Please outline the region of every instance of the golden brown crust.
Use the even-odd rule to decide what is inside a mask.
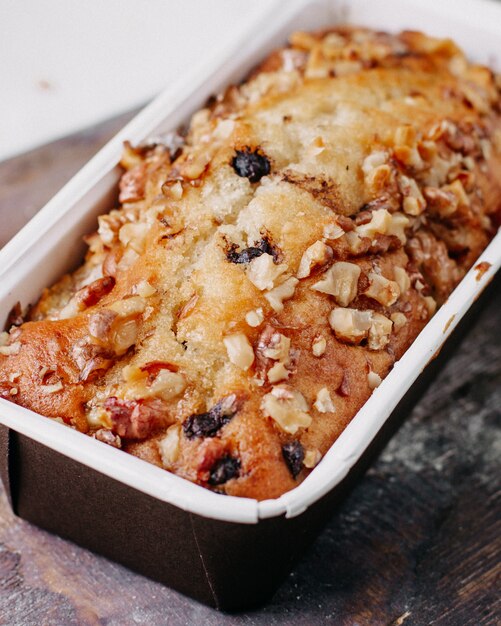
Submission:
[[[99,218],[99,231],[86,238],[90,248],[84,266],[45,292],[24,323],[14,314],[11,332],[0,337],[0,395],[71,426],[199,484],[229,494],[263,499],[276,497],[298,484],[321,458],[486,246],[501,221],[501,108],[496,79],[488,69],[469,64],[454,44],[408,31],[396,36],[359,29],[342,28],[315,34],[295,32],[288,47],[274,52],[240,87],[231,87],[194,116],[185,138],[173,134],[155,146],[126,147],[122,163],[126,171],[120,184],[120,207]]]

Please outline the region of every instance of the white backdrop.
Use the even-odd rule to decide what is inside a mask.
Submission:
[[[0,160],[7,158],[145,103],[186,68],[221,45],[229,34],[258,18],[266,5],[266,0],[0,0]]]

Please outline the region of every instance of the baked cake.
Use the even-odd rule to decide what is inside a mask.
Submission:
[[[287,46],[273,53],[240,85],[230,87],[193,115],[189,127],[136,147],[125,145],[117,207],[99,218],[98,231],[86,238],[89,248],[83,265],[47,290],[26,314],[16,306],[0,339],[0,395],[196,483],[223,493],[260,499],[279,497],[307,476],[468,270],[497,230],[501,217],[501,82],[488,68],[470,64],[454,43],[411,32],[393,35],[362,29],[340,28],[319,33],[294,32]]]

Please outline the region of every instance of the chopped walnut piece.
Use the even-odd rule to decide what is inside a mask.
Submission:
[[[187,384],[185,376],[178,372],[173,372],[166,369],[161,369],[151,383],[148,390],[150,392],[146,395],[149,395],[157,397],[167,401],[179,396],[185,389]]]
[[[264,320],[264,315],[263,310],[260,306],[258,309],[252,310],[245,315],[245,319],[248,325],[252,327],[258,327]]]
[[[144,250],[146,238],[149,230],[149,224],[139,222],[137,223],[127,223],[122,226],[118,234],[119,240],[124,246],[128,246],[133,249],[136,253],[141,254]]]
[[[286,369],[285,365],[281,362],[277,362],[268,370],[267,377],[269,382],[273,384],[282,380],[286,380],[292,372]]]
[[[404,313],[399,312],[395,312],[390,315],[391,322],[392,321],[393,322],[395,331],[399,331],[407,322],[407,318]]]
[[[312,345],[312,349],[313,355],[317,357],[321,357],[325,353],[327,342],[324,336],[319,335],[314,338]]]
[[[430,316],[430,317],[434,315],[435,312],[437,307],[437,303],[433,297],[431,296],[425,296],[424,299],[426,307]]]
[[[337,303],[341,306],[346,306],[357,296],[358,282],[361,272],[360,267],[355,264],[347,262],[336,262],[322,275],[322,279],[310,287],[314,290],[334,296]]]
[[[375,300],[384,306],[390,306],[395,303],[400,295],[400,289],[397,282],[390,280],[381,275],[374,272],[369,272],[368,276],[370,283],[369,287],[363,292],[363,294]]]
[[[157,292],[156,288],[151,285],[147,280],[141,280],[134,288],[134,293],[143,298],[147,298],[152,296]]]
[[[182,198],[184,190],[181,180],[167,180],[162,186],[162,191],[164,195],[174,200],[179,200]]]
[[[180,448],[180,440],[181,426],[178,424],[174,424],[168,428],[164,437],[158,442],[158,446],[163,466],[168,469],[175,463],[179,456]]]
[[[80,312],[89,307],[94,305],[112,290],[115,284],[115,279],[111,276],[104,276],[94,281],[77,291],[71,299],[59,313],[59,319],[68,319],[74,317]]]
[[[274,262],[273,256],[267,253],[264,253],[253,259],[249,264],[247,270],[247,278],[261,291],[273,289],[278,278],[280,276],[287,270],[287,266],[285,264],[277,265]]]
[[[90,428],[99,428],[110,429],[112,425],[108,412],[101,406],[92,406],[87,409],[86,415],[86,419],[88,424]]]
[[[13,356],[17,355],[20,351],[21,347],[21,343],[19,341],[15,341],[17,342],[14,342],[9,345],[4,345],[0,346],[0,355],[7,356]]]
[[[137,296],[134,296],[116,301],[109,305],[109,310],[116,312],[120,318],[124,318],[138,316],[145,311],[146,305],[144,298]]]
[[[0,333],[0,347],[4,346],[8,344],[10,340],[10,336],[8,332],[4,331],[3,331],[1,332]]]
[[[410,277],[405,269],[395,265],[394,270],[394,277],[397,284],[400,290],[400,294],[405,294],[409,289],[411,285]]]
[[[106,399],[104,405],[109,415],[112,425],[112,430],[121,437],[129,439],[144,439],[149,436],[158,428],[163,427],[168,423],[169,415],[163,402],[159,399],[155,399],[144,401],[142,399],[136,400],[124,400],[113,396]]]
[[[332,259],[333,253],[332,248],[331,248],[321,241],[317,241],[310,246],[309,246],[303,254],[300,263],[296,276],[300,279],[308,277],[314,268],[325,265]]]
[[[455,196],[458,206],[470,206],[470,200],[466,192],[462,183],[458,178],[450,184],[443,187],[443,191],[452,193]]]
[[[373,152],[366,157],[363,162],[362,166],[362,170],[365,176],[370,175],[374,170],[387,162],[388,156],[386,152],[382,150],[378,150]]]
[[[89,332],[93,341],[104,348],[111,350],[120,356],[126,352],[136,341],[139,328],[138,321],[139,315],[144,311],[146,304],[143,298],[136,296],[113,302],[108,308],[100,309],[91,314],[89,318]]]
[[[348,342],[357,344],[367,337],[372,323],[373,311],[360,311],[356,309],[346,308],[334,308],[329,317],[329,322],[337,338]]]
[[[316,399],[315,403],[313,405],[319,412],[324,413],[331,412],[335,412],[335,407],[333,403],[331,398],[330,393],[327,387],[323,387],[317,392]]]
[[[344,308],[334,308],[329,317],[329,322],[337,338],[348,343],[359,344],[363,339],[368,338],[368,346],[370,349],[377,350],[381,349],[387,345],[392,328],[392,321],[383,315],[370,310],[361,311],[356,309]]]
[[[101,428],[91,435],[96,439],[120,450],[121,446],[121,438],[117,435],[113,434],[112,430]]]
[[[456,212],[458,207],[458,200],[455,194],[451,191],[445,188],[425,187],[423,193],[428,203],[430,211],[437,214],[441,217],[448,217]]]
[[[375,372],[371,370],[367,375],[367,379],[370,389],[374,389],[380,385],[382,381],[381,377]]]
[[[337,223],[331,223],[324,226],[323,233],[323,239],[328,242],[337,240],[345,234],[345,230]]]
[[[200,153],[191,155],[181,164],[181,175],[186,179],[191,180],[195,180],[201,177],[208,167],[211,159],[209,152],[202,152]]]
[[[319,450],[315,449],[309,449],[305,451],[303,463],[306,468],[311,469],[315,467],[321,461],[322,455]]]
[[[284,308],[283,302],[293,297],[298,280],[296,277],[290,277],[280,284],[264,294],[264,296],[275,312],[280,313]]]
[[[274,360],[282,362],[286,365],[288,363],[291,343],[291,339],[278,332],[274,332],[263,345],[259,344],[258,348],[265,357]]]
[[[426,201],[423,196],[418,185],[414,179],[403,175],[401,175],[399,179],[399,184],[400,190],[403,195],[403,209],[405,213],[414,216],[420,215],[426,207]]]
[[[410,222],[409,218],[402,213],[398,212],[391,214],[391,220],[387,228],[386,235],[393,235],[399,238],[399,240],[405,245],[406,241],[405,229],[409,226]]]
[[[248,370],[254,361],[254,352],[250,343],[247,337],[244,333],[236,333],[224,337],[223,342],[226,348],[229,360],[232,363],[244,371]]]
[[[62,390],[63,388],[63,384],[61,380],[59,380],[59,381],[53,384],[43,385],[41,385],[40,390],[41,393],[45,395],[56,393]]]
[[[272,391],[264,396],[262,402],[261,407],[264,415],[270,417],[286,432],[290,434],[294,434],[301,428],[308,428],[312,420],[311,416],[307,413],[308,409],[308,405],[303,395],[298,391],[293,389],[283,384],[272,387]]]
[[[392,222],[392,216],[387,209],[379,209],[372,211],[371,220],[367,223],[356,226],[356,233],[362,237],[367,237],[372,240],[377,234],[387,234]]]
[[[373,318],[368,337],[368,345],[369,349],[376,350],[383,349],[388,344],[393,324],[391,320],[382,314],[374,313]]]

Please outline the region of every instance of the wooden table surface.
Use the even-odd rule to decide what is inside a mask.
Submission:
[[[327,622],[337,625],[470,625],[501,624],[500,592],[501,512],[500,498],[501,406],[501,294],[498,289],[459,348],[379,459],[283,585],[271,603],[260,611],[237,615],[223,615],[13,517],[2,491],[0,495],[0,623],[10,626],[53,625],[223,625],[229,624],[256,625],[298,624],[308,626]],[[0,246],[11,234],[5,226],[7,214],[16,218],[9,222],[17,227],[32,214],[130,117],[125,116],[0,165],[0,235]]]

